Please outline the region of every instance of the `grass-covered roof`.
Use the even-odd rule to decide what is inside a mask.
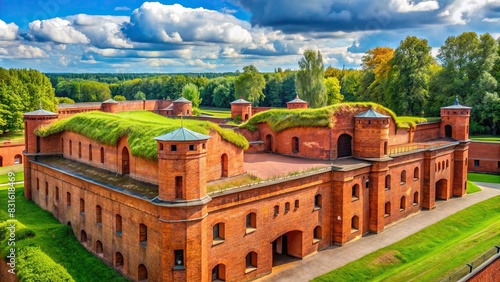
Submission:
[[[427,118],[413,117],[397,117],[395,113],[389,109],[376,103],[368,102],[354,102],[350,103],[341,103],[316,109],[273,109],[255,114],[245,123],[239,127],[252,131],[256,131],[258,123],[267,123],[271,129],[276,132],[280,132],[293,127],[333,127],[334,123],[333,114],[338,111],[353,112],[358,112],[360,107],[371,108],[376,111],[390,116],[395,120],[397,128],[414,128],[417,123],[427,122]]]
[[[65,119],[56,122],[46,127],[43,127],[35,131],[36,135],[43,137],[64,131],[70,131],[81,134],[91,139],[104,144],[112,145],[116,145],[120,138],[127,136],[127,140],[131,150],[131,154],[135,156],[153,160],[157,158],[157,143],[153,138],[178,129],[181,125],[181,119],[167,118],[151,112],[145,111],[130,111],[111,114],[98,111],[81,113]],[[248,141],[241,135],[229,129],[224,129],[216,124],[210,122],[195,120],[185,119],[182,121],[184,127],[199,133],[208,135],[210,131],[215,131],[219,133],[223,139],[245,149],[249,146]]]

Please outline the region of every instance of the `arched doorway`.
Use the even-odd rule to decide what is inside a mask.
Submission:
[[[339,136],[337,144],[337,158],[347,157],[352,155],[352,137],[347,134],[343,134]]]
[[[221,157],[221,177],[228,177],[228,158],[227,154],[223,154]]]
[[[130,173],[129,156],[129,152],[127,148],[128,147],[123,147],[122,152],[122,174],[128,174]]]
[[[218,264],[212,269],[211,276],[212,281],[225,281],[225,272],[226,274],[225,265],[223,264]]]
[[[291,262],[303,257],[302,256],[302,239],[303,231],[291,231],[277,237],[272,243],[273,267]]]
[[[3,167],[3,157],[0,156],[0,167]]]
[[[248,114],[245,114],[244,119],[244,121],[248,120],[249,117]]]
[[[87,241],[87,235],[85,231],[83,230],[81,230],[80,237],[80,242],[85,245],[86,245]]]
[[[445,137],[447,137],[451,138],[452,136],[452,126],[450,125],[445,125]]]
[[[435,200],[447,200],[448,198],[448,183],[447,179],[442,179],[438,181],[437,180],[435,187]]]
[[[272,147],[273,149],[273,138],[271,134],[267,134],[265,138],[265,151],[268,152],[273,152]]]

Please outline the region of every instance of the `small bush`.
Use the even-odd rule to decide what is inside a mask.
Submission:
[[[53,261],[53,260],[37,247],[29,247],[18,249],[17,266],[17,276],[20,281],[38,281],[42,282],[69,281],[74,281],[65,268]]]

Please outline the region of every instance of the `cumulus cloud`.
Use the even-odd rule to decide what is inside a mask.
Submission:
[[[252,39],[248,30],[249,24],[234,17],[234,16],[202,8],[193,9],[184,7],[178,4],[170,5],[164,5],[157,2],[146,2],[139,8],[134,10],[130,18],[130,23],[126,24],[122,30],[131,40],[142,42],[167,43],[196,42],[219,43],[250,43]]]
[[[0,20],[0,40],[15,40],[17,37],[19,27],[14,23],[6,24],[4,21]]]
[[[396,11],[401,13],[416,12],[430,11],[439,9],[439,4],[437,1],[433,0],[422,1],[418,3],[415,4],[414,1],[404,0],[391,0],[390,5],[390,7]]]
[[[69,21],[64,19],[58,18],[53,18],[46,20],[36,20],[30,23],[29,22],[28,38],[33,39],[39,41],[51,41],[57,43],[70,44],[85,43],[89,43],[90,41],[84,34],[78,31],[73,27]]]
[[[0,47],[0,58],[17,59],[27,59],[44,58],[48,55],[41,49],[37,47],[23,44],[12,43],[10,44],[5,44]]]
[[[464,25],[471,21],[471,20],[475,18],[479,18],[483,19],[485,12],[490,8],[496,7],[497,11],[500,7],[500,0],[483,0],[479,1],[475,0],[453,0],[445,9],[438,15],[447,21],[452,24]]]

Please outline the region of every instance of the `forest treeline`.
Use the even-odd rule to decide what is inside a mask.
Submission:
[[[345,101],[370,101],[379,103],[390,108],[399,115],[428,116],[439,116],[440,107],[453,104],[457,96],[461,104],[473,107],[471,121],[471,132],[497,134],[500,127],[500,43],[488,34],[479,35],[473,32],[466,32],[456,36],[449,37],[439,50],[436,59],[431,55],[431,48],[425,39],[409,36],[395,49],[387,47],[377,47],[367,51],[363,57],[360,69],[340,69],[329,66],[325,68],[320,51],[306,50],[298,63],[299,68],[295,70],[276,68],[274,72],[268,73],[259,72],[253,65],[243,67],[243,71],[227,73],[151,74],[47,74],[58,98],[59,102],[78,102],[101,101],[111,98],[118,100],[175,99],[187,94],[197,100],[196,104],[226,108],[230,107],[230,102],[241,97],[258,106],[283,107],[298,94],[304,100],[308,101],[311,107],[319,107]]]

